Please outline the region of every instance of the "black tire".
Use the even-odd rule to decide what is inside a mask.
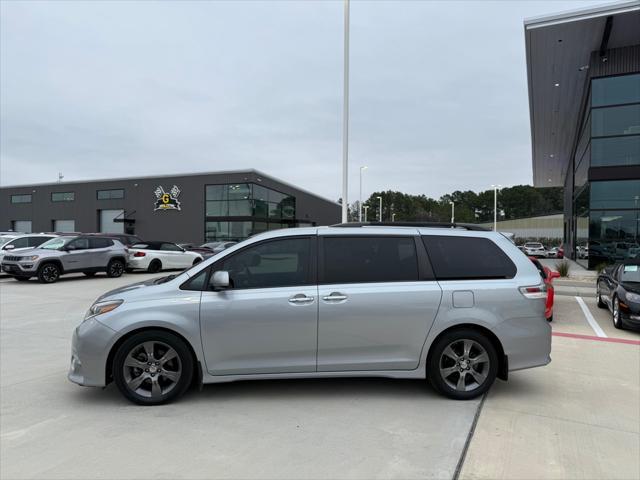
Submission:
[[[108,277],[113,278],[117,278],[121,276],[124,272],[125,268],[125,264],[122,260],[118,259],[113,259],[108,262],[106,272]]]
[[[13,277],[18,281],[22,281],[20,282],[28,281],[30,277],[21,277],[15,276],[17,277]]]
[[[96,273],[97,272],[83,272],[85,276],[90,277],[94,277]]]
[[[114,381],[122,394],[131,401],[137,404],[147,406],[164,404],[175,400],[184,394],[191,384],[194,372],[194,362],[191,352],[185,342],[175,335],[166,331],[150,330],[135,334],[123,342],[115,353],[112,368]],[[125,361],[131,352],[138,348],[142,348],[142,351],[147,350],[141,345],[147,342],[155,342],[156,348],[160,348],[158,356],[163,356],[162,349],[163,345],[172,348],[177,354],[177,360],[172,360],[180,372],[178,380],[173,383],[168,383],[171,389],[155,398],[151,398],[152,373],[147,373],[141,368],[125,366]],[[137,375],[127,379],[131,382],[138,378],[138,374],[146,377],[135,391],[128,386],[126,375]],[[142,360],[138,359],[143,367],[149,358],[143,354]],[[157,381],[163,378],[162,373],[158,373]],[[149,397],[140,393],[147,393],[148,388]],[[170,372],[169,367],[165,371]],[[160,368],[164,367],[165,363]]]
[[[602,300],[602,298],[599,289],[599,287],[597,287],[596,296],[597,304],[598,308],[603,308],[601,309],[607,308],[606,302],[605,304]]]
[[[430,350],[427,365],[427,377],[436,391],[443,395],[456,400],[469,400],[481,396],[491,387],[497,375],[499,358],[496,349],[490,340],[483,334],[475,330],[467,328],[459,328],[446,333],[440,337]],[[450,348],[453,344],[457,348],[462,345],[462,350],[456,351],[462,353],[457,361],[445,354],[445,349]],[[474,388],[467,390],[459,390],[449,384],[458,381],[462,375],[464,384],[468,384],[462,388],[469,386]],[[483,349],[488,361],[472,364],[475,358],[480,358],[481,349]],[[470,342],[474,345],[466,357],[463,352],[465,342]],[[453,370],[448,376],[444,377],[441,373],[441,365],[444,370]],[[446,360],[454,363],[451,365],[443,365]],[[484,378],[481,382],[476,381],[476,376]],[[473,387],[472,383],[476,382],[477,386]],[[459,363],[464,358],[468,359]],[[462,373],[458,373],[459,368]]]
[[[59,278],[61,273],[60,268],[57,264],[53,263],[45,263],[39,267],[37,275],[38,279],[41,283],[55,283]]]
[[[162,268],[162,264],[160,260],[154,259],[149,265],[147,271],[150,273],[156,273],[160,272]]]
[[[201,258],[197,258],[193,261],[192,265],[195,265],[199,264],[202,260]]]

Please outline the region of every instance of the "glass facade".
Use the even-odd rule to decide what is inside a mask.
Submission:
[[[604,263],[610,263],[630,258],[640,258],[640,239],[638,231],[640,226],[640,179],[615,173],[616,180],[588,181],[590,167],[606,168],[611,167],[620,172],[619,167],[640,165],[640,74],[594,78],[591,83],[590,102],[588,106],[573,161],[574,184],[573,195],[573,223],[575,259],[586,267],[595,268]]]
[[[30,194],[22,194],[20,195],[11,195],[10,200],[12,204],[21,203],[31,203],[32,201],[32,195]]]
[[[51,201],[53,202],[74,201],[75,197],[75,193],[73,192],[55,192],[51,193]]]
[[[240,183],[236,184],[208,185],[205,188],[205,241],[242,240],[251,236],[265,231],[295,226],[296,206],[294,197],[278,191],[254,183]]]

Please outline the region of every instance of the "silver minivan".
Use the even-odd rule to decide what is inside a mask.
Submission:
[[[503,235],[471,226],[461,228],[347,224],[331,227],[295,228],[267,232],[245,240],[181,273],[118,288],[98,298],[74,332],[69,379],[79,385],[103,387],[113,380],[125,397],[141,405],[163,404],[182,395],[191,385],[252,379],[363,376],[427,379],[439,393],[455,399],[472,399],[486,392],[497,377],[506,380],[509,372],[550,363],[551,329],[544,316],[546,291],[534,264]]]

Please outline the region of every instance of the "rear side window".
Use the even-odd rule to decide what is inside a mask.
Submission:
[[[167,251],[182,251],[181,248],[174,244],[170,243],[162,243],[160,250]]]
[[[91,238],[90,241],[90,248],[105,248],[109,247],[113,245],[113,241],[107,238],[101,238],[97,237],[99,238]]]
[[[45,241],[49,240],[54,237],[49,237],[39,236],[37,237],[29,237],[29,238],[28,242],[30,247],[37,247],[44,243]]]
[[[407,281],[415,281],[419,280],[418,264],[414,237],[385,237],[381,236],[369,237],[359,236],[357,237],[324,237],[323,241],[324,271],[323,283],[361,283]]]
[[[491,279],[513,278],[518,270],[508,256],[492,241],[486,238],[453,236],[435,236],[427,235],[422,237],[434,270],[437,280]]]

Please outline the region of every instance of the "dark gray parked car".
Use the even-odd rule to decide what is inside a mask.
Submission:
[[[120,277],[124,271],[126,263],[127,250],[120,242],[114,239],[94,236],[84,236],[69,236],[54,238],[44,243],[37,248],[21,251],[19,255],[6,254],[2,261],[2,271],[18,280],[23,281],[35,276],[43,283],[54,283],[62,274],[81,272],[90,277],[98,272],[106,272],[109,277]]]

